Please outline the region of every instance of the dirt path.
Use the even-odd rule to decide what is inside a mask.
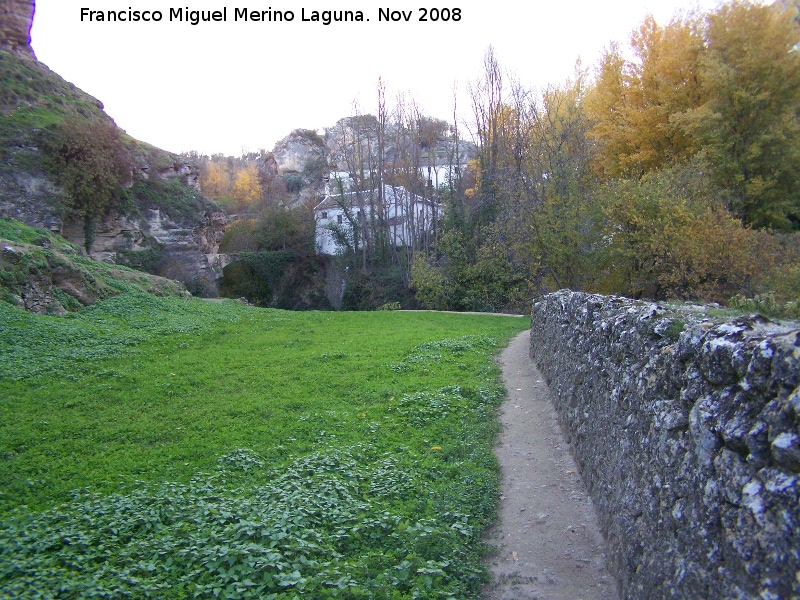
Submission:
[[[497,527],[490,532],[487,541],[498,550],[492,560],[493,582],[484,592],[484,600],[567,600],[618,599],[615,582],[605,567],[604,544],[591,503],[560,430],[547,387],[529,356],[529,332],[522,332],[499,357],[508,396],[501,408],[500,416],[503,429],[495,451],[502,470],[502,493]]]

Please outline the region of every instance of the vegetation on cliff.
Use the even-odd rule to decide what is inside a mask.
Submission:
[[[125,134],[103,110],[102,103],[63,79],[33,57],[0,49],[0,144],[0,176],[13,181],[23,173],[52,180],[56,184],[54,193],[46,193],[41,197],[26,197],[27,189],[16,189],[20,197],[2,198],[10,204],[41,202],[62,219],[70,218],[83,220],[87,248],[91,247],[97,221],[113,210],[124,214],[134,214],[148,208],[157,208],[174,217],[194,222],[206,211],[218,209],[193,187],[190,179],[197,177],[196,169],[186,159],[138,141]]]
[[[96,302],[122,293],[134,291],[162,296],[186,296],[186,289],[177,282],[117,265],[99,262],[81,255],[79,249],[59,236],[45,230],[32,228],[16,221],[0,218],[0,301],[27,309],[35,313],[60,315],[79,310]]]
[[[41,148],[44,168],[51,173],[63,190],[67,201],[66,208],[82,217],[84,222],[84,245],[87,253],[91,251],[95,238],[97,222],[109,208],[121,205],[123,186],[130,181],[132,168],[131,160],[119,131],[113,124],[102,120],[87,120],[69,116],[57,127],[43,136]]]

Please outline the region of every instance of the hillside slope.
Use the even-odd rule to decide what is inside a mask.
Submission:
[[[45,230],[32,228],[13,220],[0,219],[0,300],[38,314],[64,315],[100,300],[126,292],[144,292],[160,296],[188,297],[186,289],[175,281],[134,270],[123,266],[104,263],[82,256],[79,247]]]
[[[134,139],[118,128],[104,111],[102,103],[65,80],[37,60],[31,51],[0,44],[0,218],[10,218],[63,235],[73,243],[84,245],[85,210],[78,207],[65,182],[65,173],[54,168],[46,149],[70,126],[75,129],[103,126],[113,133],[125,158],[127,175],[114,192],[114,201],[105,206],[93,225],[94,237],[88,245],[93,258],[146,268],[154,273],[178,279],[190,286],[195,293],[215,296],[217,279],[221,270],[218,248],[227,220],[225,213],[200,192],[198,167],[187,159]]]

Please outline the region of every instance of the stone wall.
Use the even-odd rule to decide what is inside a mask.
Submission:
[[[653,303],[563,291],[537,299],[532,309],[531,354],[547,379],[564,430],[592,496],[607,540],[611,565],[618,578],[623,598],[761,598],[765,600],[800,598],[800,331],[796,325],[781,326],[755,314],[724,321],[707,317],[701,308],[672,309]]]

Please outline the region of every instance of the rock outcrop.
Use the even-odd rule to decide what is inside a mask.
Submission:
[[[119,263],[150,272],[182,282],[193,294],[214,297],[218,294],[216,286],[228,261],[228,256],[218,251],[228,220],[223,211],[214,211],[174,218],[160,208],[148,208],[134,214],[110,213],[98,224],[95,241],[90,256],[95,259],[111,263]],[[69,241],[77,245],[83,244],[83,226],[81,220],[66,220],[60,233]]]
[[[0,284],[0,298],[36,314],[65,315],[68,310],[90,305],[99,300],[119,294],[120,286],[158,295],[184,296],[187,291],[180,284],[171,280],[96,262],[75,260],[79,253],[78,248],[52,236],[42,235],[37,244],[3,241],[0,245],[0,270],[3,274]]]
[[[280,174],[289,173],[302,173],[308,170],[311,165],[324,160],[325,150],[324,141],[315,132],[306,130],[296,129],[287,136],[276,143],[272,153],[275,159]]]
[[[35,0],[0,0],[0,47],[32,56],[34,56],[30,34],[35,8]]]
[[[61,203],[63,196],[61,188],[57,186],[51,178],[40,172],[19,169],[0,170],[0,218],[7,218],[16,220],[32,226],[48,230],[60,234],[63,225]]]
[[[532,309],[531,354],[549,383],[562,426],[576,456],[600,517],[624,599],[698,598],[800,598],[800,326],[779,325],[755,314],[721,322],[687,309],[667,309],[657,304],[563,291],[536,300]]]
[[[315,201],[324,194],[324,183],[323,178],[328,170],[324,140],[315,132],[310,130],[296,129],[287,136],[276,143],[271,154],[277,168],[278,175],[284,179],[287,191],[293,195],[293,204],[298,205]]]
[[[92,258],[107,262],[117,262],[181,281],[196,295],[217,296],[216,287],[228,258],[218,250],[228,222],[226,214],[202,196],[199,187],[197,167],[175,155],[169,167],[152,165],[142,158],[135,179],[152,186],[146,190],[131,190],[136,205],[125,212],[117,210],[107,214],[97,223],[97,235],[90,254]],[[47,173],[11,169],[0,173],[0,218],[9,218],[59,234],[78,246],[83,245],[83,220],[64,211],[62,191]],[[169,192],[163,190],[171,184],[184,195],[177,205],[170,201]],[[153,189],[160,190],[163,198],[150,201],[137,195],[151,194]]]

